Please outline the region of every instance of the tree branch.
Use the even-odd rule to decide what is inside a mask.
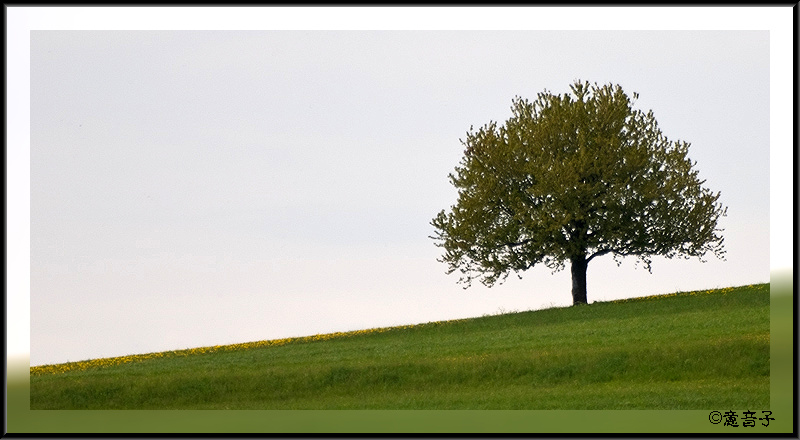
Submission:
[[[506,246],[513,249],[513,248],[521,246],[529,243],[535,240],[533,239],[526,239],[519,242],[509,242],[505,243],[500,247]]]
[[[610,249],[603,249],[596,252],[589,256],[586,260],[587,263],[593,259],[593,258],[608,254],[614,252],[614,250]]]

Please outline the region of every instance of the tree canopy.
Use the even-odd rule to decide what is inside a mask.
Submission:
[[[488,286],[504,280],[512,271],[518,274],[540,263],[556,271],[564,268],[567,261],[571,263],[573,304],[586,303],[586,267],[596,257],[610,254],[617,258],[631,256],[638,258],[650,270],[653,256],[701,258],[709,252],[720,258],[724,257],[723,239],[717,222],[727,211],[719,202],[720,194],[705,188],[693,161],[687,155],[690,144],[683,141],[672,141],[663,135],[651,111],[645,113],[632,107],[637,94],[630,98],[619,85],[600,85],[577,81],[570,86],[571,94],[555,95],[545,90],[532,102],[517,96],[513,101],[512,116],[502,125],[492,121],[476,130],[471,127],[462,143],[465,149],[460,163],[448,177],[458,191],[457,203],[448,210],[441,211],[431,222],[436,232],[432,237],[445,253],[439,260],[449,265],[448,273],[461,271],[461,282],[469,286],[476,278]]]

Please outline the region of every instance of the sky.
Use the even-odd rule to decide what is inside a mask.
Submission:
[[[29,144],[9,144],[9,157],[29,156],[29,221],[29,353],[31,365],[461,318],[571,305],[569,272],[537,267],[490,289],[479,284],[465,290],[437,259],[441,252],[430,238],[432,217],[455,203],[457,194],[447,179],[464,151],[460,141],[471,127],[508,119],[514,96],[533,98],[542,90],[565,94],[574,80],[620,84],[627,93],[639,93],[635,108],[652,111],[667,138],[691,142],[689,153],[707,187],[719,192],[729,214],[721,220],[727,259],[654,259],[652,274],[629,258],[618,267],[611,256],[594,259],[588,269],[589,302],[671,292],[769,282],[771,270],[792,266],[791,250],[771,254],[771,174],[791,138],[774,139],[776,78],[770,54],[778,35],[758,23],[696,30],[627,30],[623,26],[564,30],[535,29],[452,25],[452,14],[443,16],[439,26],[422,22],[418,29],[357,25],[332,26],[313,20],[278,26],[280,11],[261,8],[253,13],[273,13],[259,31],[243,17],[241,27],[202,24],[134,26],[114,12],[102,22],[75,22],[38,12],[29,14]],[[491,9],[499,19],[514,11]],[[523,8],[517,13],[537,15],[537,8]],[[301,17],[296,9],[285,18]]]

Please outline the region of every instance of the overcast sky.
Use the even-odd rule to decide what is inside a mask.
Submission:
[[[692,143],[689,153],[709,188],[720,193],[729,215],[721,220],[728,259],[654,260],[652,275],[628,259],[619,268],[609,256],[592,261],[588,273],[589,302],[770,281],[770,31],[618,31],[462,30],[440,31],[321,30],[227,31],[32,30],[30,38],[30,363],[38,364],[458,318],[571,304],[569,270],[554,274],[539,267],[492,289],[477,285],[465,291],[437,258],[429,220],[456,201],[447,177],[459,161],[468,127],[508,119],[513,96],[533,98],[544,89],[563,94],[575,79],[620,84],[629,94],[639,92],[636,108],[653,111],[666,137]]]

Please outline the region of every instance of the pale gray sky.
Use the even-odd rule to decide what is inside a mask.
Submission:
[[[447,178],[463,152],[459,140],[471,126],[508,119],[513,96],[533,97],[544,89],[563,94],[574,79],[620,84],[628,93],[639,92],[638,109],[653,111],[666,137],[691,142],[690,154],[709,188],[722,193],[727,261],[654,260],[652,275],[629,259],[619,268],[610,256],[591,262],[588,274],[589,301],[770,281],[770,31],[622,31],[398,30],[152,31],[32,30],[30,38],[30,365],[430,321],[571,304],[569,275],[538,268],[491,289],[478,285],[464,291],[436,260],[440,252],[429,238],[431,217],[456,201]]]

